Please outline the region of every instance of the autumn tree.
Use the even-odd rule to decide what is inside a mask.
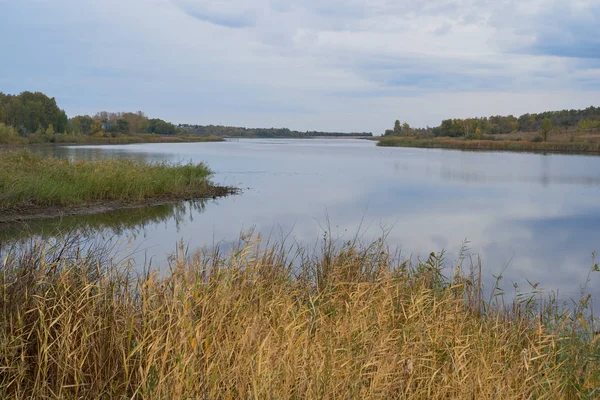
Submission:
[[[94,122],[93,118],[87,115],[82,116],[77,116],[71,119],[70,124],[71,122],[71,130],[72,134],[76,134],[80,133],[86,135],[92,135],[92,126]]]
[[[121,118],[127,121],[129,125],[129,133],[132,134],[138,133],[147,132],[149,126],[149,122],[147,116],[141,111],[136,112],[138,113],[134,113],[128,112],[122,113]]]
[[[51,140],[55,132],[54,128],[52,124],[50,124],[45,131],[45,134],[47,138]]]
[[[585,119],[587,120],[581,120],[577,126],[577,130],[581,132],[592,132],[599,129],[600,127],[600,121],[595,121],[589,120]]]
[[[94,119],[91,126],[91,133],[92,135],[101,137],[104,136],[104,132],[102,130],[102,123],[100,120],[96,119]]]

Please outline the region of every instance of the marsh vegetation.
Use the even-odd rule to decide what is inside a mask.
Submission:
[[[505,305],[499,292],[486,297],[482,288],[480,264],[459,259],[448,277],[443,275],[444,254],[431,254],[427,259],[399,262],[382,239],[366,246],[354,241],[335,243],[326,236],[319,251],[312,252],[302,246],[264,241],[250,234],[242,237],[229,253],[208,250],[192,253],[183,247],[173,254],[168,268],[134,273],[126,260],[118,264],[100,247],[82,251],[76,238],[67,238],[50,248],[41,243],[2,252],[0,284],[0,398],[427,398],[578,399],[597,397],[600,383],[600,344],[593,319],[586,310],[588,300],[585,293],[572,311],[558,306],[551,297],[539,300],[534,293]]]
[[[513,115],[443,120],[438,127],[415,128],[396,119],[393,129],[386,130],[383,136],[379,138],[378,146],[400,147],[443,148],[473,150],[532,151],[566,153],[583,153],[596,154],[600,153],[600,108],[592,106],[581,110],[550,111],[536,114],[524,114],[517,118]]]
[[[214,185],[210,182],[211,170],[203,163],[174,164],[146,162],[121,158],[107,159],[96,161],[76,161],[41,156],[28,151],[0,151],[0,217],[4,219],[25,218],[29,215],[51,216],[55,214],[72,213],[77,211],[77,207],[89,207],[94,206],[115,208],[169,201],[175,201],[220,196],[233,193],[234,189]]]
[[[573,135],[573,141],[569,135],[566,140],[558,140],[558,138],[548,141],[544,141],[537,135],[524,134],[520,135],[512,135],[506,138],[488,137],[477,139],[453,138],[444,137],[434,138],[398,137],[392,136],[382,137],[378,142],[378,146],[387,147],[443,148],[448,149],[504,151],[545,152],[551,153],[578,154],[600,154],[600,135],[593,136],[588,134],[584,137],[578,136],[577,141]]]

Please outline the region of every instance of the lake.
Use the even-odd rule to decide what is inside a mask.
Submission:
[[[34,151],[75,159],[96,159],[106,157],[134,157],[152,161],[185,162],[205,162],[215,171],[214,182],[243,188],[242,194],[215,200],[37,222],[6,228],[0,233],[4,241],[33,234],[48,237],[58,228],[84,227],[97,235],[127,244],[120,250],[140,263],[152,259],[154,265],[163,263],[181,240],[191,248],[218,244],[226,248],[251,228],[264,235],[285,236],[313,247],[326,228],[338,239],[350,239],[359,231],[363,242],[373,240],[385,233],[390,247],[399,247],[402,257],[427,257],[430,252],[446,249],[449,265],[456,260],[465,239],[470,254],[481,256],[488,288],[493,285],[493,275],[504,271],[503,288],[514,293],[513,282],[525,291],[530,283],[539,283],[538,288],[560,290],[560,297],[577,296],[592,264],[592,252],[600,248],[600,157],[514,153],[468,152],[436,149],[380,148],[373,141],[349,139],[282,140],[241,139],[215,143],[155,144],[113,146],[41,147]],[[593,275],[590,290],[598,299],[600,279]]]

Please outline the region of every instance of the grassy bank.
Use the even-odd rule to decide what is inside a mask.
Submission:
[[[56,138],[53,143],[60,144],[124,144],[147,143],[183,143],[206,142],[217,142],[224,141],[222,137],[212,136],[186,135],[173,135],[173,136],[149,134],[142,134],[138,135],[123,135],[115,137],[96,137],[78,136],[73,139],[67,136],[63,138]]]
[[[3,136],[0,131],[0,144],[5,145],[22,145],[45,144],[80,145],[126,144],[147,143],[177,143],[200,142],[215,142],[224,141],[222,137],[212,136],[186,135],[171,135],[173,136],[149,134],[129,135],[104,136],[76,135],[54,134],[49,136],[32,134],[26,136],[12,135],[7,135]]]
[[[378,146],[391,147],[441,148],[451,149],[474,150],[507,151],[544,152],[594,154],[600,154],[600,143],[594,141],[592,142],[576,141],[572,142],[564,141],[557,141],[539,142],[519,140],[470,140],[451,138],[441,138],[421,139],[406,137],[383,137],[378,142]]]
[[[70,211],[74,207],[104,205],[120,206],[150,203],[159,200],[176,200],[218,196],[230,193],[231,189],[212,185],[209,180],[211,170],[204,164],[169,165],[165,163],[152,163],[123,159],[107,159],[99,161],[79,161],[75,162],[65,159],[45,158],[25,150],[0,152],[0,217],[23,216],[47,211],[52,212]]]
[[[2,254],[0,282],[0,392],[2,398],[238,398],[274,399],[373,398],[460,399],[593,399],[600,391],[600,348],[591,323],[578,309],[572,315],[550,305],[540,308],[525,300],[505,309],[484,299],[477,273],[457,265],[452,279],[442,277],[439,254],[419,263],[396,265],[382,241],[364,248],[350,243],[341,248],[326,243],[320,256],[309,256],[305,250],[276,245],[261,246],[259,240],[245,239],[228,256],[207,252],[184,257],[181,250],[166,273],[133,274],[123,265],[114,265],[101,249],[80,253],[76,242],[68,240],[58,247],[45,248],[38,244],[20,252]]]

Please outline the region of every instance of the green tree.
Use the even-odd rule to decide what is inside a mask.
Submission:
[[[17,135],[15,130],[13,127],[5,125],[4,123],[0,122],[0,143],[7,142],[9,142],[11,138],[12,138]]]
[[[409,136],[411,134],[411,130],[410,126],[406,121],[402,126],[402,134],[406,136]]]
[[[68,134],[73,136],[77,136],[81,135],[81,125],[74,118],[68,121],[67,129]]]
[[[552,129],[552,123],[550,119],[549,118],[545,118],[542,123],[540,132],[544,141],[547,141],[548,135]]]
[[[123,134],[127,134],[129,133],[130,125],[128,121],[124,119],[118,119],[116,125],[116,132]]]
[[[175,135],[177,132],[177,127],[174,125],[160,119],[155,119],[148,120],[148,133],[155,133],[161,135]]]
[[[399,120],[396,120],[394,126],[394,130],[393,130],[395,135],[400,135],[402,132],[401,124]]]
[[[77,125],[80,129],[74,128],[75,133],[76,132],[78,131],[85,135],[90,135],[93,133],[92,130],[92,126],[94,122],[93,118],[87,115],[83,115],[85,116],[78,116],[74,117],[71,121],[73,125]]]
[[[453,120],[449,119],[447,120],[443,120],[440,126],[440,136],[454,136],[453,133]]]
[[[596,130],[600,127],[600,121],[595,121],[584,119],[579,122],[577,129],[581,132],[592,132]]]
[[[31,92],[25,91],[18,95],[8,95],[0,94],[0,121],[17,129],[22,136],[36,131],[41,126],[44,131],[52,124],[55,131],[64,132],[67,127],[67,117],[63,110],[59,109],[54,98],[51,98],[40,92]]]
[[[56,131],[60,133],[66,133],[68,128],[69,122],[68,118],[64,110],[59,110],[56,120]]]

